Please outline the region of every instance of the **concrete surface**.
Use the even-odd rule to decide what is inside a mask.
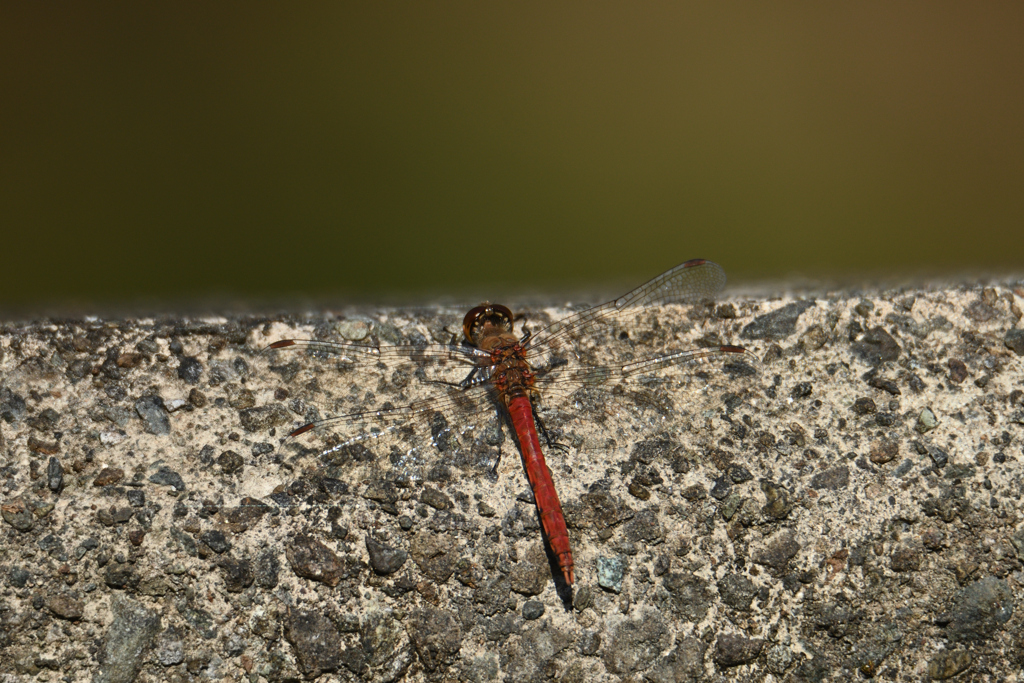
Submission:
[[[742,344],[757,355],[756,374],[720,362],[615,389],[600,386],[545,394],[540,415],[557,446],[546,450],[569,526],[578,583],[569,591],[547,556],[518,453],[495,412],[468,412],[483,439],[471,448],[458,424],[414,421],[349,448],[322,430],[282,443],[285,433],[310,419],[398,401],[447,395],[430,373],[399,362],[356,364],[261,349],[282,337],[447,344],[464,311],[452,309],[363,309],[306,316],[41,320],[0,324],[0,681],[366,680],[371,681],[725,681],[919,680],[1014,681],[1024,677],[1022,618],[1024,375],[1023,286],[1007,281],[970,286],[725,298],[712,306],[668,307],[629,321],[590,350],[609,362],[628,362],[660,349]],[[533,330],[569,312],[554,306],[526,311]]]

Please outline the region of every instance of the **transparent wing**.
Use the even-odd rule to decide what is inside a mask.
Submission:
[[[579,312],[540,331],[527,342],[527,357],[537,374],[536,386],[553,401],[579,390],[621,391],[631,385],[648,387],[684,383],[708,366],[730,369],[742,366],[755,374],[757,358],[741,347],[728,345],[724,332],[714,327],[717,321],[707,321],[701,326],[696,325],[685,315],[686,311],[679,305],[709,299],[724,286],[725,276],[721,267],[710,261],[698,259],[685,262],[613,301]]]
[[[618,494],[622,500],[649,495],[645,491],[660,490],[664,496],[685,488],[689,460],[714,448],[725,433],[738,442],[751,432],[743,424],[760,400],[757,384],[761,364],[751,351],[725,346],[677,351],[619,364],[609,363],[590,366],[566,366],[537,379],[537,387],[541,390],[538,413],[552,439],[569,447],[565,453],[549,452],[549,463],[561,482],[568,479],[563,473],[570,471],[576,492],[599,489]],[[622,350],[605,350],[607,355],[621,357]],[[572,489],[566,491],[566,500],[572,500]]]
[[[435,371],[468,372],[473,366],[488,363],[490,355],[471,346],[452,344],[433,344],[423,345],[409,344],[391,345],[365,344],[298,339],[287,339],[275,342],[266,348],[263,353],[286,349],[304,351],[317,358],[335,358],[351,367],[374,365],[381,363],[391,366],[413,365],[417,368],[431,368]],[[455,374],[434,378],[458,381]]]
[[[560,372],[557,366],[537,378],[537,387],[561,393],[581,387],[612,385],[633,380],[644,380],[657,373],[666,374],[670,371],[689,373],[704,365],[715,363],[724,363],[728,372],[733,371],[742,375],[756,373],[761,363],[756,356],[742,347],[725,345],[715,347],[683,350],[619,365],[578,365],[571,367],[567,362],[565,371]],[[740,368],[744,364],[746,369]]]
[[[528,351],[537,356],[556,356],[567,353],[581,338],[592,335],[599,328],[611,326],[621,319],[635,315],[638,310],[669,304],[682,304],[713,298],[724,286],[726,280],[724,271],[718,264],[701,259],[693,259],[673,268],[626,294],[612,301],[577,313],[555,323],[535,334],[527,345]],[[540,360],[536,365],[547,365],[550,361]]]
[[[499,456],[494,450],[504,441],[498,407],[488,383],[490,356],[471,347],[451,345],[412,345],[378,346],[304,340],[283,340],[272,345],[271,369],[281,374],[289,393],[288,406],[297,421],[286,447],[294,467],[351,484],[374,478],[409,481],[441,476],[446,468],[466,466],[481,468]]]
[[[666,428],[667,424],[686,415],[695,416],[723,405],[724,400],[748,393],[760,371],[760,362],[753,353],[728,343],[734,321],[699,318],[699,323],[689,318],[683,304],[710,299],[724,286],[725,274],[716,263],[694,259],[672,269],[614,301],[577,313],[535,334],[528,342],[528,357],[537,375],[535,386],[540,390],[542,413],[551,413],[553,430],[581,449],[623,446]]]
[[[613,418],[607,425],[619,431],[629,423],[633,432],[662,428],[662,423],[686,414],[694,415],[722,405],[730,397],[749,393],[760,373],[761,363],[753,353],[741,347],[724,345],[676,351],[621,363],[621,359],[632,354],[613,347],[626,345],[608,344],[601,349],[602,362],[590,365],[568,362],[539,373],[535,384],[541,394],[541,403],[547,408],[581,411],[580,422],[603,422],[605,418]]]

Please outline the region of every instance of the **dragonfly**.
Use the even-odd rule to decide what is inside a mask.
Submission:
[[[756,372],[757,356],[741,346],[718,343],[695,348],[678,348],[677,311],[668,307],[709,301],[725,286],[725,271],[715,262],[695,258],[675,267],[613,301],[576,312],[541,329],[515,334],[513,312],[502,304],[485,303],[471,309],[463,318],[461,341],[454,335],[449,343],[392,344],[284,338],[271,344],[267,350],[304,352],[319,359],[335,359],[340,391],[332,397],[339,410],[334,416],[313,419],[290,432],[289,440],[310,432],[320,433],[328,442],[317,458],[321,465],[343,473],[359,465],[382,461],[390,464],[396,477],[417,478],[439,460],[452,465],[488,460],[504,441],[503,424],[514,436],[531,489],[544,539],[568,587],[575,583],[575,565],[563,509],[541,442],[564,452],[569,447],[554,440],[539,415],[554,406],[576,406],[595,422],[615,422],[603,400],[642,412],[645,402],[629,402],[628,387],[650,396],[665,392],[667,379],[700,377],[699,366],[714,364],[748,375]],[[320,373],[311,376],[312,394],[324,389]],[[637,329],[637,320],[655,330],[646,335]],[[647,420],[657,422],[657,410]]]

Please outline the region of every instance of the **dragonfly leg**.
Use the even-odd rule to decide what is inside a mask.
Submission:
[[[480,369],[479,367],[474,367],[463,380],[459,382],[459,386],[464,387],[468,387],[474,385],[474,377],[476,376]]]
[[[497,481],[498,477],[498,471],[501,459],[501,450],[500,446],[497,450],[497,454],[495,458],[494,463],[487,476],[492,481]]]
[[[568,454],[569,450],[568,445],[557,442],[552,439],[548,431],[535,406],[532,406],[534,419],[539,431],[544,438],[547,446],[564,454]]]
[[[433,384],[463,389],[468,389],[485,381],[488,378],[482,375],[477,376],[483,369],[479,367],[475,367],[465,378],[457,382],[446,381],[442,380],[423,380],[422,383],[427,384]]]

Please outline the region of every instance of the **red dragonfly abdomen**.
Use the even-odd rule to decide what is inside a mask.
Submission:
[[[570,585],[574,584],[573,559],[566,526],[560,502],[540,445],[534,420],[532,406],[527,395],[513,397],[508,404],[508,410],[520,444],[526,472],[532,488],[544,533],[562,571],[566,581]]]

